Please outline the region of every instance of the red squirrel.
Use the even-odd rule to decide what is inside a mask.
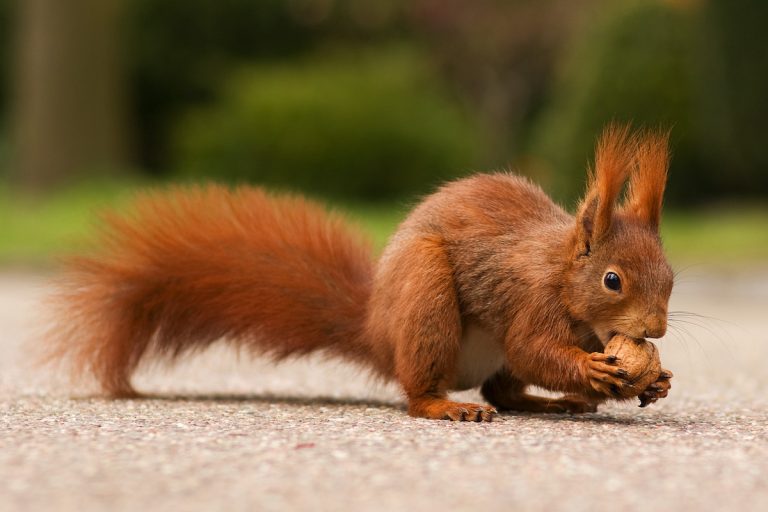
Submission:
[[[658,338],[665,334],[673,274],[662,250],[659,227],[668,163],[667,135],[650,132],[633,133],[627,126],[611,125],[599,139],[586,193],[573,217],[527,179],[510,173],[478,174],[446,184],[417,205],[399,227],[377,261],[367,241],[339,217],[302,197],[271,195],[256,187],[229,188],[213,185],[172,189],[138,196],[130,215],[107,214],[98,251],[71,260],[55,298],[57,318],[47,345],[51,359],[72,361],[75,373],[95,376],[106,394],[115,397],[137,396],[130,379],[139,365],[154,360],[171,361],[221,340],[279,359],[321,351],[369,367],[376,375],[398,381],[408,401],[408,413],[414,417],[489,422],[498,410],[568,413],[591,412],[604,400],[617,399],[630,384],[621,362],[601,351],[612,335]],[[645,404],[667,396],[672,374],[666,371],[639,395]],[[451,401],[447,392],[479,387],[488,405]],[[531,385],[566,394],[558,399],[536,397],[525,392]],[[626,198],[617,205],[627,180]]]

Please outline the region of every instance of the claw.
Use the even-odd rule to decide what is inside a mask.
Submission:
[[[667,397],[672,386],[669,380],[674,375],[668,370],[662,370],[656,382],[652,383],[639,395],[640,401],[639,407],[644,408],[651,404],[656,402],[660,399]]]
[[[607,355],[603,353],[591,353],[588,367],[590,386],[601,395],[613,398],[620,398],[627,394],[625,390],[630,390],[633,388],[629,379],[630,375],[626,369],[617,367],[616,364],[620,359],[613,355]]]
[[[480,421],[491,422],[493,418],[493,415],[497,414],[497,409],[495,408],[489,408],[491,409],[486,409],[481,411],[477,421]]]
[[[644,392],[644,393],[639,396],[640,400],[640,404],[639,407],[644,408],[651,404],[657,402],[658,398],[650,395]]]

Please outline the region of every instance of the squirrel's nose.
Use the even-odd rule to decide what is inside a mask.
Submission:
[[[660,315],[655,315],[646,319],[645,326],[645,333],[644,337],[649,338],[659,338],[663,337],[666,332],[667,323],[666,320],[666,316]]]

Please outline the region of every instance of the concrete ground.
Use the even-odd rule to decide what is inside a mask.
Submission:
[[[139,376],[139,388],[154,393],[153,399],[112,401],[95,398],[70,398],[72,390],[56,373],[32,367],[29,341],[39,327],[45,279],[28,275],[0,275],[0,510],[110,511],[275,510],[476,510],[491,511],[768,510],[768,271],[730,275],[688,270],[674,292],[672,309],[694,312],[701,316],[682,316],[659,344],[664,365],[676,373],[671,397],[644,410],[632,405],[610,405],[598,413],[580,416],[506,415],[489,424],[455,423],[408,418],[395,387],[372,382],[362,372],[340,364],[313,360],[274,367],[217,349],[188,361],[171,372],[156,369]],[[469,391],[462,398],[478,398]]]

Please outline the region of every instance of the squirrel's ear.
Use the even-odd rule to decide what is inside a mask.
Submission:
[[[614,208],[618,197],[627,178],[635,150],[635,143],[630,134],[629,125],[610,124],[603,132],[596,144],[594,168],[588,171],[588,186],[586,194],[579,207],[576,230],[577,236],[578,254],[588,254],[592,246],[608,233],[611,227]]]
[[[626,200],[622,208],[623,212],[638,219],[657,231],[660,223],[664,192],[666,184],[669,164],[669,151],[668,147],[669,131],[662,132],[648,132],[639,137],[633,164]]]

